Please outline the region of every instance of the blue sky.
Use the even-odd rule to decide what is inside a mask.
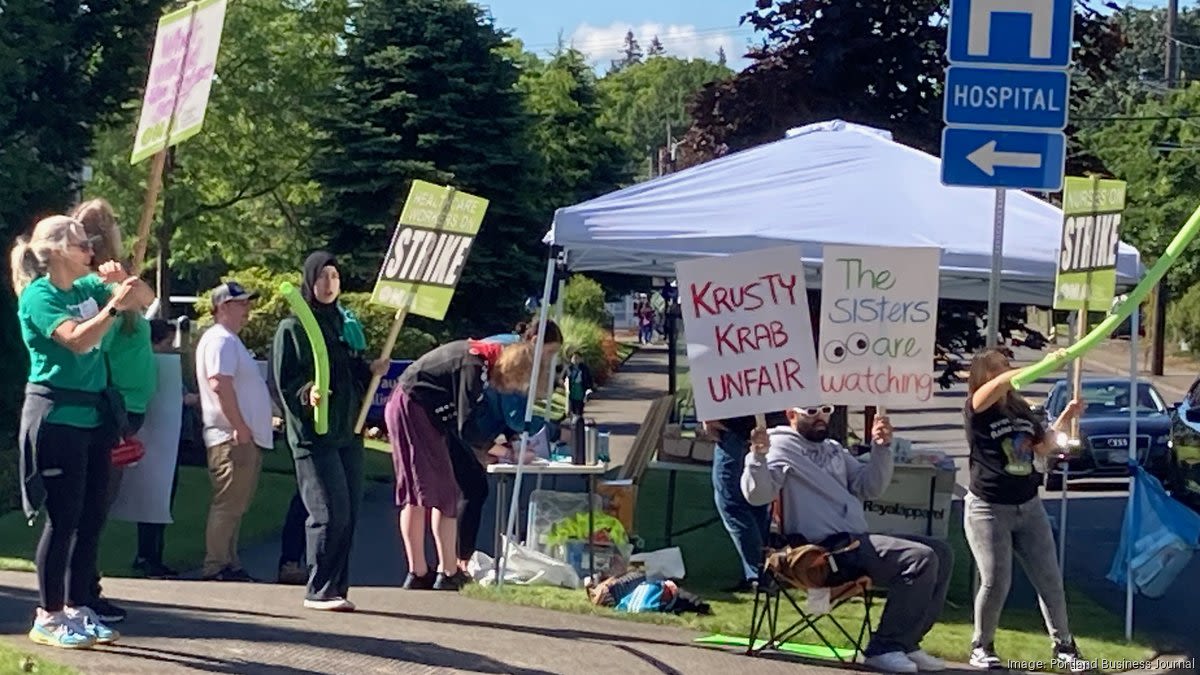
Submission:
[[[644,51],[654,35],[658,35],[667,52],[676,56],[714,58],[718,48],[724,46],[731,67],[740,68],[747,64],[741,57],[752,32],[748,26],[739,26],[739,17],[754,6],[752,0],[477,0],[480,4],[490,9],[499,27],[510,31],[523,40],[529,49],[543,54],[555,48],[560,34],[567,43],[581,50],[598,66],[604,67],[620,53],[625,33],[632,28]]]

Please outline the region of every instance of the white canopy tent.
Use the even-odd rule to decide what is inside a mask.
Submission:
[[[810,287],[819,287],[823,244],[941,247],[941,298],[986,301],[991,267],[994,190],[941,185],[939,159],[893,141],[890,133],[834,120],[792,130],[785,139],[731,155],[557,211],[545,242],[565,248],[571,271],[602,271],[673,278],[675,262],[697,257],[720,256],[790,244],[802,245]],[[1001,299],[1007,303],[1050,305],[1062,228],[1062,210],[1031,195],[1010,190],[1007,202]],[[1118,260],[1118,286],[1132,286],[1143,273],[1137,251],[1122,242]]]
[[[562,248],[570,271],[598,271],[673,278],[675,262],[700,257],[722,256],[784,245],[801,245],[809,288],[819,288],[824,244],[941,248],[940,298],[986,302],[991,274],[995,190],[946,186],[940,182],[940,159],[893,141],[889,132],[835,120],[790,130],[786,138],[558,210],[544,243]],[[1010,190],[1007,197],[1000,296],[1001,302],[1047,306],[1052,304],[1063,219],[1062,210],[1025,192]],[[1133,287],[1144,272],[1137,250],[1122,242],[1118,249],[1117,287]],[[537,381],[556,261],[551,258],[547,266],[531,386]],[[509,510],[507,539],[514,536],[523,473],[519,463]],[[526,426],[533,418],[532,396],[526,409]],[[519,446],[523,455],[527,432]]]

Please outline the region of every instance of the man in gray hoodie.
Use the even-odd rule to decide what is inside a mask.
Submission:
[[[798,535],[810,543],[820,544],[836,535],[851,535],[860,546],[838,557],[840,564],[860,571],[889,592],[878,628],[864,652],[866,666],[883,672],[906,673],[944,670],[945,664],[920,648],[920,642],[938,619],[943,607],[953,565],[953,553],[945,541],[913,536],[900,537],[868,533],[862,501],[879,497],[890,484],[893,472],[893,429],[886,417],[877,417],[872,430],[869,458],[865,463],[827,435],[832,405],[787,410],[788,425],[754,432],[742,475],[742,492],[751,505],[770,504],[778,495],[782,497],[782,523],[785,535]]]

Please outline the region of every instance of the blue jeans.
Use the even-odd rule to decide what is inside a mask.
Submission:
[[[712,475],[716,508],[742,563],[744,579],[757,579],[764,560],[763,552],[770,527],[770,515],[769,506],[754,507],[747,502],[741,491],[740,481],[743,471],[745,455],[748,451],[748,439],[734,432],[722,431],[715,449]]]

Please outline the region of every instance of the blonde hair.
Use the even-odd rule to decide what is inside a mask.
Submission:
[[[38,278],[48,273],[50,260],[54,252],[65,253],[71,244],[87,241],[87,236],[83,225],[71,217],[60,215],[43,218],[35,226],[30,235],[23,235],[18,238],[11,251],[10,256],[12,286],[18,297],[28,285]]]
[[[498,390],[509,392],[527,392],[533,365],[534,345],[525,341],[520,341],[503,347],[497,359],[492,373],[489,377]]]
[[[82,224],[87,235],[93,244],[93,269],[103,262],[122,261],[123,253],[122,238],[115,213],[110,203],[106,199],[96,198],[78,205],[70,215]]]

